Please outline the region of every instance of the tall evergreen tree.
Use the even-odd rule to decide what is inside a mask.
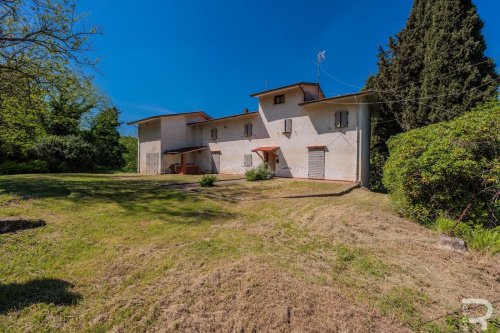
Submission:
[[[486,44],[481,32],[483,24],[471,0],[415,0],[405,28],[393,38],[389,39],[387,49],[380,49],[377,74],[368,79],[366,89],[378,91],[380,96],[379,110],[372,117],[372,147],[371,170],[372,188],[381,190],[382,168],[389,153],[385,142],[394,134],[456,117],[466,112],[476,105],[495,96],[499,85],[499,77],[495,70],[494,62],[484,55]]]
[[[453,119],[495,95],[499,85],[498,81],[499,77],[492,60],[485,56],[486,44],[481,31],[484,25],[477,12],[476,6],[469,0],[434,0],[430,26],[425,36],[425,66],[423,70],[420,96],[423,100],[419,105],[415,123],[417,127],[441,121]]]

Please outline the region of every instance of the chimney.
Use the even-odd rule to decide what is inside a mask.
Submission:
[[[248,108],[244,108],[243,111],[244,114],[250,113],[249,112]]]

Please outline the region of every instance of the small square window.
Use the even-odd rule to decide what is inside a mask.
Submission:
[[[274,96],[274,104],[281,104],[285,103],[285,95],[283,94],[279,95]]]
[[[337,111],[335,114],[335,128],[344,128],[348,127],[348,111]]]
[[[249,124],[245,124],[244,129],[244,136],[247,137],[251,137],[252,135],[252,127],[253,127],[251,123],[247,123]]]

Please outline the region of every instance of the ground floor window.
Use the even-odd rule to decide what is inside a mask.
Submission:
[[[251,154],[248,154],[244,155],[244,166],[247,167],[251,167],[252,165],[252,156]]]

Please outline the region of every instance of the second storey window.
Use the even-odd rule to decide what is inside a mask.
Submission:
[[[348,111],[337,111],[335,114],[335,128],[344,128],[348,127]]]
[[[281,104],[285,103],[285,95],[283,94],[279,95],[274,96],[274,104]]]
[[[252,135],[252,124],[250,123],[246,124],[245,123],[244,130],[244,136],[247,137],[251,137]]]
[[[212,128],[211,131],[211,138],[212,140],[216,140],[218,136],[216,135],[218,135],[217,130],[217,128]]]

